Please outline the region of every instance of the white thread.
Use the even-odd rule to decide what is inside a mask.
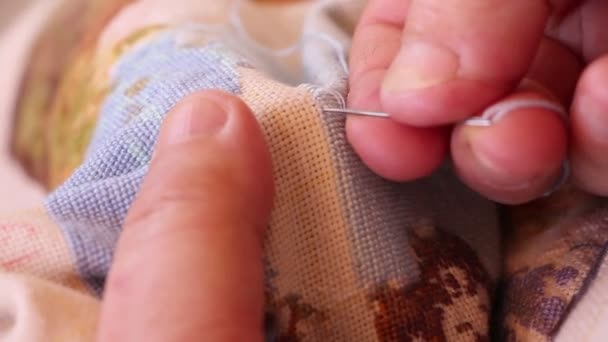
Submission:
[[[563,106],[551,101],[542,99],[515,99],[498,103],[486,109],[480,117],[476,117],[466,120],[463,124],[474,126],[490,126],[499,121],[511,112],[522,109],[533,109],[531,108],[545,109],[559,114],[566,123],[568,120],[568,115]]]
[[[348,76],[349,72],[345,49],[339,42],[327,35],[321,33],[304,35],[294,44],[285,48],[279,49],[275,49],[269,48],[258,43],[254,38],[250,36],[247,30],[244,26],[239,13],[245,0],[234,0],[229,12],[229,18],[228,25],[224,24],[205,24],[190,22],[182,24],[180,28],[182,32],[178,37],[178,45],[187,45],[191,39],[197,40],[197,37],[188,37],[188,32],[193,31],[203,31],[218,34],[227,29],[232,28],[240,38],[248,42],[261,53],[277,57],[286,57],[295,53],[303,49],[305,42],[316,39],[327,43],[333,50],[346,76]],[[312,90],[313,97],[321,99],[326,96],[332,97],[340,108],[346,108],[346,102],[344,96],[335,89],[330,89],[309,85]]]
[[[316,98],[320,99],[320,102],[324,102],[323,97],[328,95],[332,97],[335,101],[337,104],[337,108],[343,109],[346,108],[346,102],[344,96],[336,90],[332,89],[328,89],[316,87],[314,87],[313,93],[313,97]]]
[[[487,118],[495,122],[501,119],[509,113],[519,109],[538,108],[552,111],[560,115],[564,120],[568,120],[568,115],[561,105],[548,100],[534,99],[521,99],[515,100],[506,101],[490,107],[484,111],[483,117]]]
[[[244,26],[239,13],[244,0],[235,0],[229,14],[229,21],[232,27],[241,38],[251,43],[253,47],[266,54],[278,57],[286,57],[295,53],[303,48],[305,42],[317,39],[325,42],[332,47],[344,72],[348,75],[348,64],[346,58],[346,53],[341,45],[334,39],[322,33],[304,35],[295,43],[287,47],[279,49],[275,49],[269,48],[258,43],[254,38],[250,36],[247,30]]]

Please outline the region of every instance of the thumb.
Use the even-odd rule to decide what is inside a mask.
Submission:
[[[168,116],[160,134],[153,161],[135,202],[130,210],[117,248],[105,291],[98,341],[239,341],[263,341],[263,257],[262,250],[263,232],[269,218],[273,190],[270,158],[261,132],[249,109],[236,97],[213,91],[195,94],[179,103]]]
[[[479,113],[486,106],[500,97],[517,84],[527,71],[540,42],[550,10],[549,0],[468,0],[456,1],[434,0],[411,0],[407,11],[400,49],[387,72],[381,90],[382,107],[397,120],[411,125],[424,126],[451,123]]]

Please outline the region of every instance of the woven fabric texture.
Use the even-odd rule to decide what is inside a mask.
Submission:
[[[587,336],[598,336],[602,325],[591,319],[593,300],[608,300],[608,293],[600,286],[606,283],[604,252],[608,239],[605,201],[568,188],[548,199],[517,208],[500,208],[461,185],[447,163],[431,178],[401,185],[379,178],[364,166],[345,140],[345,116],[323,113],[323,108],[341,106],[347,93],[347,60],[351,34],[365,1],[337,0],[261,4],[255,1],[202,1],[195,7],[136,21],[138,11],[151,10],[138,2],[119,0],[91,5],[88,25],[84,22],[73,64],[49,59],[46,65],[55,65],[53,72],[28,74],[17,110],[16,153],[36,178],[53,190],[41,208],[0,221],[0,233],[7,238],[0,255],[2,274],[0,278],[0,331],[6,326],[12,341],[41,341],[40,336],[51,336],[51,340],[92,340],[100,297],[125,215],[147,170],[158,131],[167,112],[184,97],[201,89],[220,89],[240,96],[254,111],[269,144],[275,168],[276,202],[266,240],[266,304],[272,324],[266,334],[281,341],[486,341],[493,340],[546,341],[574,336],[579,329],[588,328]],[[47,120],[65,136],[44,135],[29,148],[22,138],[36,120]],[[59,85],[50,88],[42,99],[35,96],[34,80],[48,80],[48,74],[59,75]],[[77,318],[53,317],[50,325],[38,324],[61,306],[82,309]],[[14,310],[9,301],[21,299],[28,304],[26,311]],[[129,27],[126,33],[112,30],[120,21]],[[269,23],[262,14],[288,19]],[[2,325],[2,316],[22,325]],[[69,140],[73,127],[78,127],[77,139]],[[50,110],[43,110],[39,103],[51,103]],[[43,65],[34,56],[33,66]]]

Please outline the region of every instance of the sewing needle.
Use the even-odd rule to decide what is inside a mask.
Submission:
[[[356,110],[352,109],[332,108],[325,108],[322,112],[333,113],[349,114],[356,115],[373,117],[388,118],[390,117],[389,114],[381,112],[370,111]]]
[[[357,110],[353,109],[331,108],[325,108],[322,112],[333,113],[348,114],[355,115],[373,117],[386,118],[390,118],[389,114],[383,112],[369,111]],[[487,127],[492,125],[492,121],[488,119],[480,117],[474,117],[464,121],[463,123],[470,126]]]

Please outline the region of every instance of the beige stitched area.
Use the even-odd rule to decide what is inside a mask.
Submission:
[[[353,265],[351,240],[347,235],[345,215],[343,211],[330,149],[322,122],[309,93],[304,88],[291,88],[272,81],[253,70],[241,69],[243,98],[257,115],[267,135],[274,163],[277,192],[267,245],[268,260],[271,266],[279,275],[276,286],[279,297],[294,294],[302,296],[302,300],[322,313],[318,318],[302,323],[298,328],[305,337],[302,341],[376,341],[372,314],[364,309],[368,306],[363,289],[357,286],[359,282]]]

